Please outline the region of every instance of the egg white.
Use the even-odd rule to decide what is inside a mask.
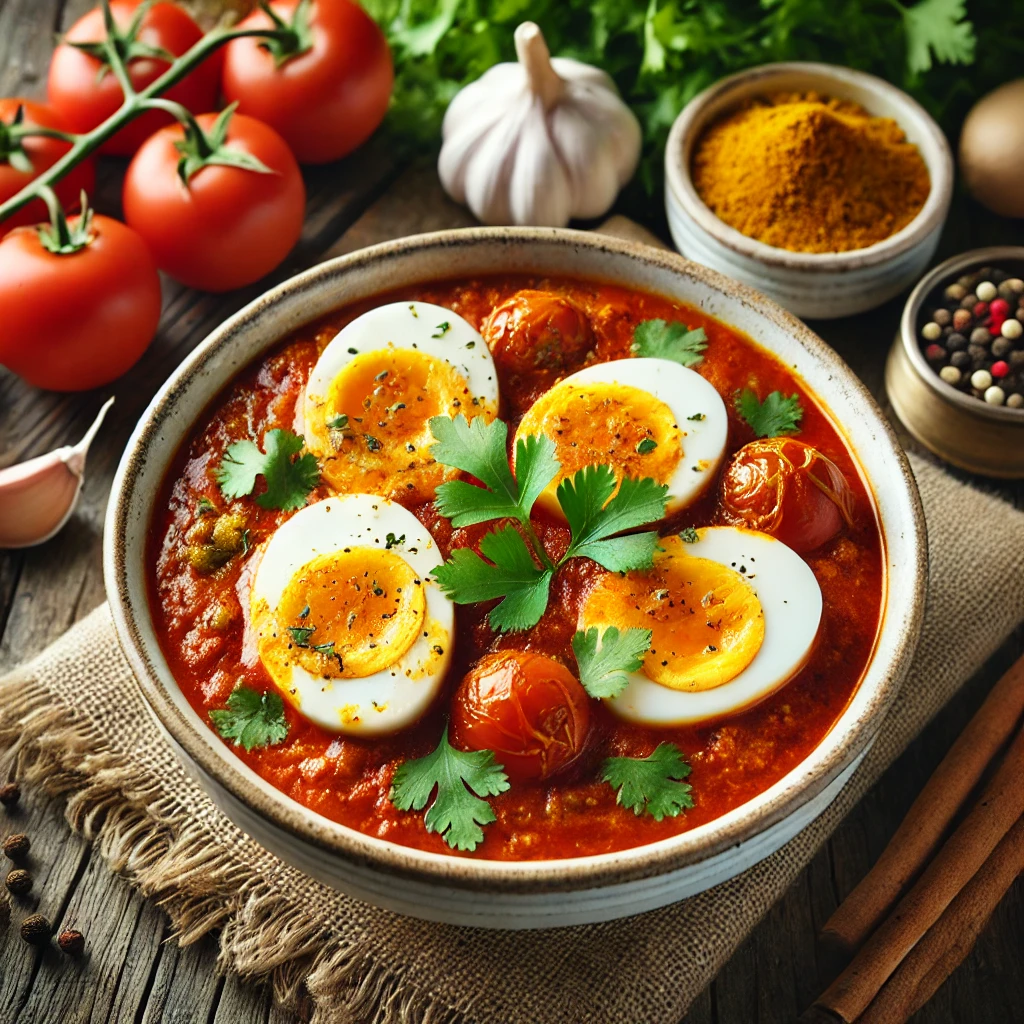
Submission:
[[[366,677],[327,679],[309,674],[302,665],[293,665],[288,687],[277,686],[303,716],[328,730],[364,737],[392,733],[415,723],[437,695],[449,666],[454,638],[454,605],[428,573],[440,561],[435,541],[415,516],[399,505],[376,495],[352,494],[325,499],[298,511],[271,535],[265,545],[252,583],[251,603],[265,601],[271,610],[276,609],[288,584],[299,570],[315,558],[350,547],[386,548],[388,532],[406,539],[389,550],[406,561],[422,581],[426,605],[423,627],[409,649],[390,666]]]
[[[736,527],[723,526],[698,529],[698,541],[687,545],[688,553],[734,569],[746,578],[762,606],[765,626],[764,641],[751,663],[731,680],[711,689],[695,692],[674,690],[650,680],[642,670],[629,674],[629,684],[618,697],[606,699],[611,710],[628,721],[655,726],[690,724],[734,714],[768,697],[786,683],[804,666],[815,641],[822,613],[822,592],[808,564],[786,545],[769,535]]]

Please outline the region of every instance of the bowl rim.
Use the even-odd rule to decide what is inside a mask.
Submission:
[[[943,280],[977,265],[1004,260],[1016,260],[1024,264],[1024,246],[990,246],[963,252],[944,261],[922,277],[907,299],[901,316],[899,332],[902,345],[911,365],[929,388],[945,401],[975,416],[997,422],[1024,425],[1024,407],[1014,409],[1004,405],[996,406],[965,394],[943,380],[927,363],[916,338],[916,321],[922,306],[929,293]]]
[[[925,242],[942,224],[952,196],[954,173],[952,152],[944,133],[928,112],[904,91],[875,75],[843,66],[817,62],[790,61],[764,64],[729,75],[703,90],[685,105],[670,129],[665,152],[666,189],[700,230],[742,257],[787,270],[834,273],[876,266],[895,259]],[[735,91],[760,79],[769,91],[771,79],[798,73],[820,78],[823,92],[828,92],[828,83],[859,86],[885,98],[921,126],[926,144],[917,144],[931,177],[931,189],[920,212],[898,232],[868,247],[845,251],[810,253],[774,247],[744,234],[715,215],[699,196],[690,176],[689,159],[696,134],[704,127],[703,118],[708,107]],[[905,120],[894,117],[904,130]],[[932,161],[924,150],[931,149]]]
[[[346,861],[416,881],[484,892],[535,893],[592,889],[659,875],[700,862],[739,844],[780,821],[816,795],[870,745],[910,666],[921,627],[927,571],[926,530],[919,493],[905,453],[873,397],[840,356],[798,319],[755,290],[673,253],[635,242],[574,230],[529,228],[469,228],[436,232],[387,242],[321,263],[262,294],[211,332],[175,370],[139,419],[115,474],[104,529],[103,562],[108,599],[118,638],[147,705],[171,738],[200,771],[256,813],[298,839]],[[915,578],[904,601],[894,609],[888,583],[883,618],[874,645],[888,628],[893,636],[894,655],[872,694],[857,689],[836,725],[805,759],[767,790],[719,818],[665,840],[611,853],[559,860],[501,861],[426,852],[370,836],[326,819],[277,790],[264,795],[259,786],[269,787],[208,730],[193,726],[171,698],[149,656],[139,618],[150,619],[149,600],[141,610],[131,605],[126,534],[130,523],[133,482],[148,457],[148,448],[192,378],[203,378],[205,364],[217,348],[276,301],[349,271],[405,255],[495,243],[565,247],[570,253],[582,247],[640,262],[656,270],[685,275],[745,303],[796,340],[831,378],[840,377],[873,421],[876,443],[882,446],[901,478],[912,521],[900,524]],[[208,370],[227,384],[233,375]],[[158,461],[164,471],[174,455]],[[886,526],[882,523],[884,547],[888,549]],[[870,491],[875,487],[860,467]]]

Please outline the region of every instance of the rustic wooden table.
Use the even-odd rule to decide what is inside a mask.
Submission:
[[[163,322],[157,339],[136,368],[109,389],[70,396],[35,391],[0,369],[0,467],[79,439],[104,398],[111,393],[118,399],[90,456],[87,481],[77,515],[56,539],[25,552],[0,552],[0,672],[35,654],[104,599],[100,554],[103,513],[115,467],[134,423],[169,372],[211,329],[270,285],[322,260],[389,238],[470,223],[468,215],[445,199],[430,166],[405,165],[385,142],[376,141],[342,164],[308,172],[309,211],[302,240],[285,265],[265,283],[225,296],[204,295],[165,281]],[[14,928],[0,929],[0,1024],[93,1021],[138,1022],[287,1022],[294,1017],[272,1007],[267,990],[215,972],[216,943],[211,937],[183,949],[169,939],[169,925],[163,913],[110,873],[99,852],[68,830],[60,802],[28,792],[17,820],[18,827],[32,834],[39,909],[56,922],[76,923],[88,936],[89,956],[78,965],[24,945]],[[947,707],[869,794],[693,1006],[684,1024],[746,1024],[791,1021],[821,990],[814,935],[840,899],[869,868],[943,753],[999,674],[1024,648],[1024,630],[1018,630],[986,669]],[[916,1024],[1024,1020],[1024,886],[1018,879],[965,964],[915,1019]],[[0,0],[0,96],[42,94],[54,32],[70,26],[95,0]],[[882,401],[884,360],[901,308],[898,300],[865,317],[816,325]],[[947,248],[1024,238],[1024,228],[978,218],[950,231]],[[98,198],[100,209],[117,213],[121,167],[103,167]],[[979,557],[999,557],[999,538],[975,537],[964,523],[964,542],[977,545]],[[977,482],[1024,507],[1024,487]],[[651,225],[660,230],[660,217],[652,211]]]

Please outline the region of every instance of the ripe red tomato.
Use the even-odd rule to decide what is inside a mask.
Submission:
[[[105,37],[102,11],[95,8],[74,24],[55,51],[50,66],[48,82],[49,102],[58,112],[70,130],[80,134],[90,131],[117,111],[123,101],[123,92],[114,75],[98,59],[72,46],[67,42],[97,42]],[[157,2],[145,13],[136,37],[139,42],[164,49],[176,57],[184,53],[202,38],[203,32],[188,13],[171,3]],[[221,55],[217,52],[162,97],[182,104],[195,114],[215,108],[221,64]],[[130,156],[154,131],[174,120],[167,114],[153,110],[137,118],[120,131],[101,148],[102,152]],[[129,62],[129,73],[136,90],[144,89],[168,69],[168,62],[139,56]],[[114,0],[110,5],[117,27],[123,31],[130,25],[139,5],[131,0]]]
[[[174,146],[186,136],[181,125],[168,126],[146,141],[129,166],[124,182],[123,205],[126,222],[144,238],[159,267],[186,285],[209,291],[226,291],[254,282],[278,266],[301,235],[305,205],[305,190],[299,167],[283,139],[272,129],[254,119],[235,113],[227,126],[226,148],[247,153],[261,161],[272,173],[214,164],[201,167],[184,186],[177,170],[181,154]],[[218,117],[213,113],[196,118],[203,131],[211,129]]]
[[[378,126],[386,113],[393,83],[393,65],[384,34],[362,8],[349,0],[313,0],[308,12],[311,47],[277,66],[274,55],[256,38],[235,39],[225,48],[222,88],[228,102],[238,101],[240,111],[272,125],[286,140],[300,163],[323,163],[338,159],[361,145]],[[297,0],[280,0],[270,7],[289,23],[296,9]],[[259,10],[240,23],[245,28],[271,26],[271,18]]]
[[[842,471],[816,449],[794,438],[780,437],[758,440],[747,444],[734,455],[723,475],[720,502],[720,515],[723,521],[770,534],[798,552],[809,552],[834,537],[844,524],[852,521],[853,495]]]
[[[569,765],[582,753],[588,737],[590,712],[588,695],[569,669],[551,658],[531,652],[504,651],[487,655],[463,678],[454,697],[451,721],[454,745],[465,750],[491,749],[510,778],[517,781],[545,780]]]
[[[594,341],[591,325],[585,313],[574,302],[553,293],[524,288],[493,310],[481,330],[498,365],[511,372],[522,373],[540,369],[564,370],[574,368],[582,362]]]
[[[103,216],[93,217],[89,243],[73,254],[53,254],[43,246],[37,227],[20,227],[0,241],[0,362],[34,386],[61,391],[82,391],[111,382],[136,362],[155,335],[160,316],[161,300],[159,275],[142,239],[124,224]],[[69,219],[74,226],[81,218]]]
[[[33,167],[32,172],[18,170],[0,156],[0,204],[13,197],[32,180],[59,160],[70,147],[67,142],[42,136],[23,138],[21,148]],[[42,104],[18,98],[0,98],[0,121],[9,126],[14,120],[20,106],[24,111],[24,123],[52,129],[67,130],[56,113]],[[86,159],[55,185],[54,190],[64,209],[74,209],[79,205],[81,191],[92,192],[95,178],[94,160]],[[48,209],[40,199],[24,207],[8,219],[0,223],[0,237],[17,226],[48,220]]]

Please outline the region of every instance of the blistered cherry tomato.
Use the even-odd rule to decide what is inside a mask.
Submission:
[[[825,543],[852,521],[853,495],[843,473],[835,464],[810,445],[789,437],[756,440],[746,445],[733,456],[722,478],[720,501],[720,517],[725,522],[770,534],[798,552],[808,552]]]
[[[585,313],[570,300],[549,292],[527,289],[518,292],[494,309],[481,330],[498,365],[511,372],[527,372],[538,369],[569,369],[583,360],[593,342],[593,333]]]
[[[510,778],[519,781],[544,781],[570,764],[583,752],[588,737],[590,713],[588,696],[580,683],[564,665],[548,657],[532,652],[504,651],[487,655],[462,679],[454,698],[452,717],[453,743],[464,750],[491,749]]]
[[[59,160],[71,146],[68,142],[43,136],[29,136],[21,140],[20,148],[32,166],[32,170],[18,170],[0,155],[0,204],[13,197],[31,181]],[[18,98],[0,98],[0,120],[6,125],[12,124],[20,107],[24,109],[23,124],[58,130],[67,130],[57,113],[45,105]],[[78,208],[81,191],[92,192],[95,176],[93,159],[85,159],[54,186],[54,191],[66,211]],[[48,220],[48,211],[42,200],[35,200],[0,224],[0,237],[15,227]]]
[[[94,216],[87,245],[71,254],[56,254],[43,247],[37,227],[20,227],[0,241],[0,362],[36,387],[65,391],[80,391],[106,384],[123,374],[141,355],[155,335],[161,308],[160,281],[154,262],[141,238],[124,224],[103,216]],[[80,219],[70,218],[72,226]]]
[[[55,51],[51,61],[48,82],[49,103],[58,112],[70,131],[81,133],[90,131],[116,112],[123,102],[123,92],[115,75],[96,58],[69,44],[73,42],[96,42],[106,38],[102,11],[98,8],[89,12],[73,25]],[[183,54],[202,38],[202,30],[185,10],[171,3],[157,2],[144,13],[136,39],[147,46],[162,49],[176,57]],[[162,97],[180,103],[195,114],[215,109],[222,58],[218,50]],[[151,111],[136,118],[103,145],[102,152],[129,156],[155,131],[173,120],[169,114]],[[145,89],[170,67],[167,61],[146,57],[130,59],[128,70],[135,90]],[[123,31],[130,26],[139,6],[134,0],[113,0],[110,6],[116,25]]]
[[[338,159],[361,145],[379,125],[387,111],[393,83],[393,67],[390,51],[382,31],[359,5],[348,0],[312,0],[308,15],[308,38],[299,41],[305,48],[291,57],[282,53],[280,63],[273,49],[256,38],[241,38],[228,43],[224,53],[223,91],[228,102],[238,102],[240,111],[272,126],[286,140],[300,163],[323,163]],[[291,23],[298,0],[279,0],[270,6],[283,21]],[[273,24],[267,14],[258,10],[241,22],[239,28],[268,27]]]
[[[144,238],[160,268],[184,284],[216,293],[252,283],[279,265],[301,235],[305,205],[305,188],[298,165],[281,136],[264,124],[235,112],[228,125],[226,147],[250,154],[268,168],[270,173],[212,163],[199,169],[184,186],[177,170],[181,153],[174,146],[185,137],[181,125],[165,127],[145,142],[129,166],[124,182],[123,203],[126,222]],[[207,131],[218,117],[208,113],[197,118],[198,124]]]

